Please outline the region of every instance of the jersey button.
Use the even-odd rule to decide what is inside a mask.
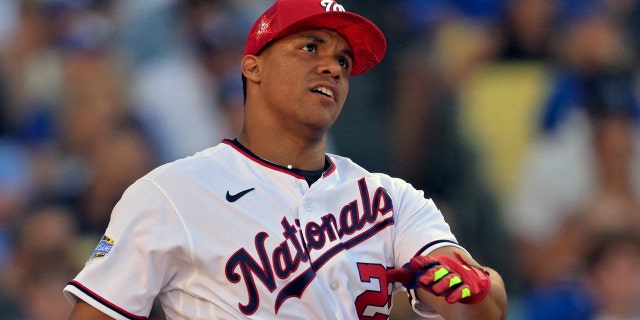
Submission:
[[[330,285],[331,290],[335,291],[336,290],[339,288],[339,284],[336,282],[331,282]]]
[[[293,179],[291,182],[292,186],[297,188],[298,187],[300,186],[300,181],[297,179]]]
[[[313,210],[313,206],[309,203],[305,203],[304,205],[304,209],[308,212],[312,211]]]

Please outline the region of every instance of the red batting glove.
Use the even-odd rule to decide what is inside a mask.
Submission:
[[[467,304],[474,304],[479,302],[485,298],[490,290],[491,284],[488,271],[478,267],[470,265],[457,253],[454,253],[458,261],[446,256],[431,257],[427,256],[417,256],[411,259],[408,268],[391,269],[387,271],[387,279],[390,281],[395,281],[403,283],[407,288],[412,289],[420,287],[438,296],[443,296],[449,304],[459,302]]]

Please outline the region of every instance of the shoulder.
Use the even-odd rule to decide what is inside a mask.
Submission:
[[[411,189],[413,188],[409,183],[402,179],[397,177],[394,177],[386,173],[380,172],[372,172],[363,167],[346,157],[333,154],[327,154],[334,164],[337,172],[343,180],[345,180],[365,178],[369,180],[375,181],[389,189],[403,189],[407,188]]]
[[[197,178],[199,176],[206,173],[211,174],[224,171],[238,156],[228,145],[221,143],[215,146],[205,149],[192,155],[163,164],[155,168],[140,179],[153,182],[159,184],[169,181],[174,182],[178,179],[180,180]]]
[[[221,143],[213,147],[205,149],[190,156],[161,165],[136,181],[126,189],[116,207],[130,212],[137,208],[144,211],[152,206],[156,212],[170,211],[177,205],[195,201],[195,199],[206,199],[205,195],[209,195],[213,192],[220,194],[219,181],[226,179],[226,175],[233,170],[229,170],[229,163],[238,160],[233,160],[234,154],[227,145]]]

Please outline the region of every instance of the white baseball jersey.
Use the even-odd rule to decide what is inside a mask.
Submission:
[[[130,186],[114,209],[106,232],[83,269],[63,290],[70,301],[81,299],[115,319],[146,319],[151,309],[154,298],[158,296],[167,319],[388,319],[393,290],[403,289],[401,285],[392,285],[386,282],[386,268],[401,266],[416,254],[429,252],[445,245],[456,245],[456,239],[434,203],[404,181],[381,174],[368,172],[347,158],[327,154],[329,167],[318,181],[309,186],[303,177],[294,171],[260,159],[235,141],[226,140],[218,145],[186,158],[159,167]]]

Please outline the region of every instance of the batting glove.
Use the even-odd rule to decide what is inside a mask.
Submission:
[[[400,282],[409,289],[422,288],[430,292],[435,295],[444,297],[448,303],[454,303],[459,302],[467,304],[474,304],[480,302],[486,297],[490,290],[491,284],[488,271],[479,267],[469,265],[458,253],[454,253],[458,261],[447,256],[430,257],[428,256],[417,256],[411,259],[409,263],[402,268],[391,269],[387,271],[387,277],[388,281]]]

